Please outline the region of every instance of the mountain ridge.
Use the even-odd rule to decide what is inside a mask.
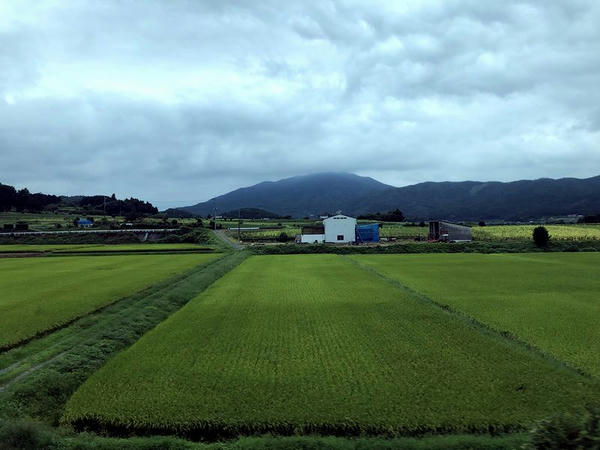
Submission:
[[[315,216],[340,210],[347,214],[356,215],[401,209],[408,219],[423,220],[443,217],[452,220],[526,220],[567,214],[597,214],[600,210],[600,175],[583,179],[567,177],[557,179],[547,178],[506,182],[494,181],[430,181],[402,187],[394,187],[370,178],[342,172],[326,172],[286,178],[276,181],[265,181],[252,186],[240,188],[207,201],[179,209],[198,215],[213,214],[216,206],[217,213],[242,208],[258,208],[268,210],[283,216],[289,215],[295,217]]]

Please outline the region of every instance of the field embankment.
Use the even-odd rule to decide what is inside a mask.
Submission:
[[[76,318],[103,307],[119,299],[215,258],[216,254],[185,254],[181,255],[127,255],[96,257],[42,258],[0,259],[0,284],[2,288],[2,295],[0,299],[0,349],[6,349],[35,336],[60,327]]]
[[[63,420],[78,427],[122,433],[174,433],[194,438],[222,437],[269,432],[281,434],[316,433],[344,435],[371,434],[395,435],[434,432],[496,432],[527,429],[534,420],[585,402],[599,395],[598,382],[499,333],[489,332],[395,284],[345,258],[334,255],[254,257],[241,264],[90,377],[70,399]]]
[[[553,241],[546,247],[537,247],[532,241],[516,240],[508,241],[485,242],[477,241],[460,243],[424,242],[408,242],[380,245],[347,245],[325,244],[290,244],[268,245],[253,245],[248,247],[254,254],[263,255],[308,254],[397,254],[438,253],[530,253],[535,252],[539,253],[556,252],[600,252],[600,240],[572,241]]]

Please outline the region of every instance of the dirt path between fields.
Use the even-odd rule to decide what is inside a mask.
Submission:
[[[217,238],[228,245],[231,246],[237,250],[240,250],[244,249],[244,246],[238,242],[234,240],[228,236],[227,235],[224,230],[213,230],[214,233]]]

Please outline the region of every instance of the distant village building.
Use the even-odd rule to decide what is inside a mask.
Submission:
[[[302,227],[301,234],[296,237],[296,243],[343,243],[341,244],[354,243],[379,242],[379,223],[371,224],[357,225],[356,218],[344,215],[338,212],[336,215],[330,217],[324,216],[323,225],[311,225]]]
[[[313,226],[306,226],[302,227],[301,232],[300,243],[323,243],[325,239],[325,229],[323,225],[315,225]]]
[[[85,228],[90,227],[94,224],[93,223],[91,220],[87,219],[78,219],[77,222],[77,226],[80,228]]]
[[[472,241],[470,227],[451,223],[444,221],[429,221],[429,240],[448,242]]]
[[[352,243],[356,241],[356,226],[357,222],[356,218],[351,217],[340,214],[336,214],[323,220],[325,238],[324,241],[330,243]]]

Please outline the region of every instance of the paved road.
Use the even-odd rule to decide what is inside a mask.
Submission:
[[[243,245],[227,236],[225,232],[225,230],[213,230],[217,238],[229,245],[238,250],[242,250],[244,247]]]

